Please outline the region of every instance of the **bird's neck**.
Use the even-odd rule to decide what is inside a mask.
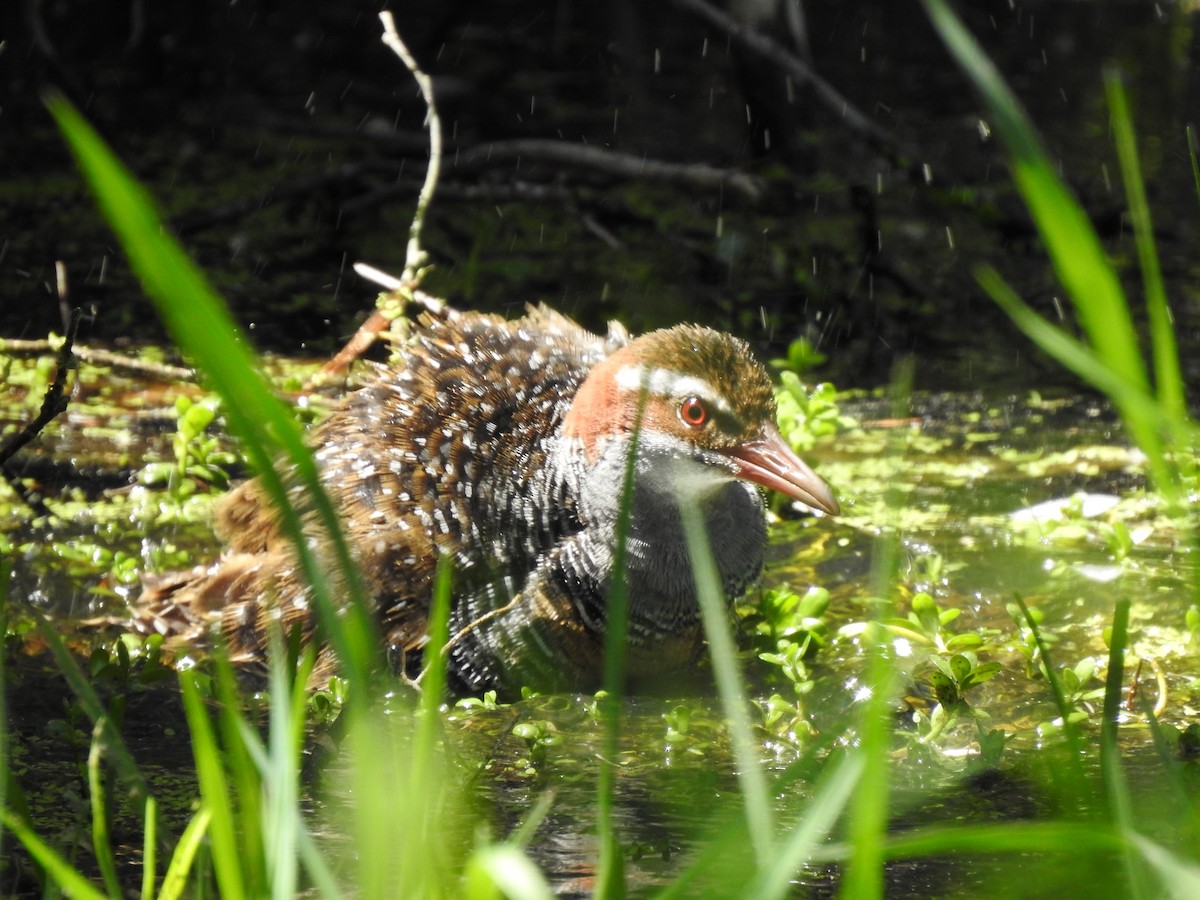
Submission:
[[[647,433],[639,435],[633,471],[634,489],[625,532],[624,568],[630,607],[631,638],[636,639],[638,631],[670,633],[698,625],[699,615],[692,561],[683,525],[684,510],[693,506],[701,515],[723,591],[730,597],[740,594],[760,572],[765,531],[762,497],[756,489],[709,463],[682,453],[679,445]],[[587,460],[581,450],[568,439],[559,458],[570,460],[561,470],[577,499],[581,517],[586,522],[584,551],[576,556],[577,574],[598,587],[591,595],[597,607],[580,611],[586,620],[601,620],[614,577],[620,519],[631,441],[627,435],[600,440],[594,461]]]

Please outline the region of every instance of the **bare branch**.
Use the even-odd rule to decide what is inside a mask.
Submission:
[[[413,299],[422,277],[427,255],[421,246],[421,233],[427,211],[432,201],[439,179],[443,146],[441,124],[434,98],[432,80],[421,69],[397,31],[391,11],[379,12],[384,31],[382,40],[401,60],[417,82],[427,109],[427,121],[430,133],[429,160],[424,181],[420,190],[410,227],[404,272],[399,280],[388,277],[387,292],[379,297],[374,311],[336,355],[332,357],[310,381],[310,385],[342,371],[371,346],[378,337],[403,310],[404,303]],[[371,267],[364,267],[373,273],[384,275]],[[362,271],[356,263],[356,270]]]
[[[433,91],[432,80],[421,69],[396,30],[392,12],[384,10],[379,15],[384,28],[383,42],[396,53],[416,80],[427,108],[427,119],[430,135],[429,162],[424,183],[418,198],[410,229],[405,268],[402,280],[415,286],[419,281],[419,271],[424,265],[427,256],[421,247],[420,237],[426,213],[435,193],[439,176],[442,156],[442,131]]]
[[[25,490],[6,464],[17,452],[37,437],[52,420],[67,409],[69,401],[66,391],[68,372],[77,367],[77,360],[72,351],[82,314],[78,307],[70,312],[65,335],[58,350],[55,377],[45,392],[40,410],[35,419],[5,441],[0,447],[0,475],[10,484],[21,499],[38,515],[47,516],[53,514],[36,493]],[[59,295],[65,297],[65,272],[59,270]]]
[[[728,35],[734,41],[750,52],[767,60],[801,83],[809,83],[818,99],[836,116],[878,148],[894,152],[897,145],[896,138],[859,110],[846,98],[809,66],[770,38],[721,12],[704,0],[671,0],[678,6],[692,13]]]
[[[77,345],[73,348],[75,357],[81,362],[163,382],[195,382],[195,371],[188,368],[143,360],[111,351]],[[0,354],[21,358],[40,356],[57,351],[57,343],[44,339],[33,340],[0,338]]]
[[[757,200],[762,194],[763,186],[760,180],[748,174],[701,164],[672,163],[598,147],[551,140],[530,139],[495,142],[456,153],[454,169],[472,170],[489,166],[500,160],[531,159],[579,168],[595,170],[617,177],[671,182],[704,189],[730,188],[750,200]]]

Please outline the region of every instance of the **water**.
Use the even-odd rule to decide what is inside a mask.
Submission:
[[[891,583],[896,661],[904,680],[895,702],[894,830],[950,822],[1034,821],[1053,812],[1059,799],[1043,774],[1059,743],[1051,693],[1029,664],[1030,640],[1012,617],[1014,591],[1039,610],[1056,667],[1095,669],[1077,691],[1089,735],[1098,725],[1107,626],[1116,600],[1132,600],[1130,672],[1143,660],[1139,688],[1167,727],[1185,728],[1193,719],[1195,660],[1185,625],[1193,566],[1175,525],[1143,491],[1136,453],[1125,446],[1109,413],[1089,397],[922,395],[913,397],[908,417],[895,419],[882,401],[865,398],[844,407],[863,424],[819,445],[808,455],[837,489],[845,515],[835,520],[795,519],[787,510],[775,526],[764,587],[820,585],[830,591],[826,646],[808,660],[808,692],[796,697],[781,672],[756,657],[751,617],[741,624],[742,667],[751,697],[763,705],[775,694],[796,704],[773,726],[755,708],[760,754],[771,776],[784,778],[773,799],[783,822],[801,814],[813,793],[803,760],[850,745],[863,684],[862,623],[872,612],[872,563],[881,541],[895,541],[900,553]],[[540,796],[552,792],[551,812],[529,847],[534,859],[566,896],[589,892],[594,870],[595,778],[604,732],[591,696],[555,695],[492,708],[449,709],[444,718],[447,746],[468,803],[500,836],[518,827]],[[741,802],[728,731],[705,666],[689,680],[625,701],[616,815],[634,891],[670,882],[695,855],[740,826]],[[146,492],[140,506],[120,491],[112,514],[97,500],[65,524],[19,521],[20,510],[8,509],[3,533],[23,549],[13,594],[32,598],[78,648],[96,644],[98,632],[76,620],[118,610],[127,588],[100,577],[105,559],[64,569],[51,541],[134,547],[147,559],[154,547],[184,545],[200,559],[214,548],[201,523],[185,521],[160,492]],[[11,641],[7,677],[14,767],[38,799],[70,787],[89,731],[31,632]],[[126,731],[140,760],[149,760],[156,790],[182,804],[169,812],[182,825],[195,781],[175,685],[100,680],[109,696],[126,696]],[[938,735],[929,733],[937,700],[929,680],[931,643],[952,641],[955,635],[976,635],[978,661],[999,663],[1000,674],[967,693],[971,711]],[[1145,827],[1162,830],[1155,812],[1167,802],[1144,718],[1136,707],[1126,714],[1125,757]],[[982,863],[894,865],[888,874],[897,895],[944,889],[958,896],[982,895],[994,874]],[[329,848],[345,842],[334,824],[357,796],[345,787],[347,758],[310,761],[309,806]],[[113,455],[109,429],[71,435],[59,445],[96,464]],[[86,807],[39,803],[33,813],[42,834],[86,822]],[[908,616],[921,593],[959,616],[933,632]],[[169,455],[167,436],[146,431],[146,444],[120,448],[113,465],[127,465],[133,454]],[[816,895],[832,888],[836,871],[817,866],[799,877]],[[1007,734],[1007,746],[995,761],[984,758],[979,736],[993,730]],[[130,520],[131,535],[104,523],[148,507],[169,512]],[[1113,537],[1119,526],[1133,536],[1127,545]]]

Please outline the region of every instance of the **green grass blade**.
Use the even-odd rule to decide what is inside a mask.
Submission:
[[[1178,419],[1170,416],[1147,387],[1130,382],[1092,350],[1074,339],[1029,308],[1003,281],[995,271],[985,267],[976,272],[978,280],[993,299],[1031,340],[1050,356],[1110,397],[1124,417],[1126,410],[1136,409],[1138,418],[1144,428],[1156,434],[1168,434],[1173,442],[1181,446],[1192,446],[1200,439],[1195,424],[1188,419]],[[1152,453],[1143,445],[1152,479],[1169,502],[1178,502],[1181,496],[1180,487],[1170,462],[1163,451],[1162,442],[1156,438],[1152,447],[1158,452]]]
[[[306,829],[299,808],[299,755],[303,732],[303,705],[297,714],[295,699],[297,673],[287,671],[290,662],[281,637],[276,628],[272,633],[269,666],[270,696],[268,742],[269,756],[261,773],[265,789],[262,817],[266,883],[276,900],[289,900],[296,895],[298,883],[298,833]],[[244,821],[243,832],[252,828],[258,823]],[[308,660],[314,659],[309,647]]]
[[[55,629],[37,610],[30,608],[29,612],[41,638],[45,641],[57,668],[62,674],[85,713],[94,726],[107,714],[105,707],[89,681]],[[131,800],[138,804],[144,804],[151,795],[144,778],[118,731],[108,730],[106,750]],[[168,845],[171,837],[160,816],[157,831],[164,845]]]
[[[1200,161],[1198,161],[1196,151],[1196,140],[1195,133],[1192,126],[1188,125],[1185,130],[1185,134],[1194,182],[1197,194],[1197,199],[1200,200]]]
[[[93,850],[106,888],[111,896],[120,896],[122,892],[118,877],[108,829],[108,811],[105,798],[101,768],[102,751],[109,720],[106,716],[97,721],[93,729],[92,740],[87,762],[88,783],[91,809]]]
[[[827,763],[816,786],[812,801],[805,807],[801,820],[779,844],[775,857],[746,893],[748,897],[765,898],[789,896],[793,890],[792,881],[800,867],[810,860],[838,822],[859,782],[864,768],[865,756],[856,750]]]
[[[445,692],[447,655],[437,651],[450,641],[450,612],[452,556],[439,556],[433,583],[433,592],[428,623],[429,636],[426,669],[421,674],[421,697],[415,715],[408,783],[418,793],[419,801],[409,815],[409,825],[415,838],[420,841],[412,858],[420,870],[413,883],[421,893],[436,892],[446,886],[443,881],[449,868],[442,854],[434,851],[439,830],[446,823],[442,815],[449,792],[444,757],[439,751],[439,743],[443,736],[440,709]]]
[[[1023,597],[1019,594],[1014,594],[1014,599],[1035,642],[1056,708],[1062,721],[1062,731],[1066,748],[1066,762],[1059,773],[1067,789],[1082,801],[1086,798],[1085,777],[1082,766],[1083,751],[1078,725],[1070,720],[1072,709],[1066,698],[1061,679],[1053,664],[1052,658],[1037,621],[1032,614]]]
[[[477,851],[468,864],[464,887],[464,896],[472,900],[491,900],[499,895],[516,900],[550,900],[555,896],[542,873],[519,848],[508,844],[497,844]]]
[[[1120,711],[1123,700],[1124,658],[1128,644],[1129,600],[1123,600],[1116,603],[1112,622],[1100,738],[1100,760],[1109,816],[1117,828],[1128,834],[1133,834],[1132,801],[1121,763],[1118,741],[1118,730]],[[1140,898],[1153,896],[1139,858],[1131,845],[1123,855],[1130,896]]]
[[[1164,890],[1156,895],[1177,898],[1194,898],[1200,896],[1200,867],[1192,860],[1184,859],[1158,844],[1139,834],[1129,833],[1129,840],[1137,849],[1142,858],[1157,873]]]
[[[1061,853],[1078,858],[1090,853],[1109,854],[1122,851],[1126,844],[1124,837],[1108,825],[1096,823],[1055,821],[1041,822],[1006,821],[1001,823],[980,825],[962,823],[917,829],[890,837],[886,846],[886,856],[893,860],[918,858],[950,853],[1009,853]],[[849,847],[830,847],[830,859],[849,852]]]
[[[193,816],[184,831],[176,847],[164,876],[158,900],[177,900],[183,893],[187,885],[187,880],[198,851],[206,834],[212,815],[211,809],[202,806]]]
[[[213,681],[218,702],[217,717],[221,738],[220,761],[229,779],[228,789],[232,812],[242,824],[238,838],[242,880],[252,894],[266,884],[264,843],[271,830],[264,828],[262,768],[253,761],[253,751],[260,743],[257,732],[247,723],[243,714],[243,703],[236,674],[223,648],[218,647],[213,655]]]
[[[701,510],[695,503],[681,502],[681,517],[718,692],[730,733],[747,825],[757,870],[761,872],[769,867],[774,856],[774,817],[766,780],[758,754],[758,743],[754,738],[748,713],[748,702],[738,669],[736,649],[730,628],[728,607],[713,557]]]
[[[213,727],[210,721],[195,670],[180,673],[183,702],[192,742],[202,800],[211,815],[209,827],[212,843],[213,865],[222,898],[233,900],[247,895],[243,871],[241,848],[228,782],[225,775],[224,760],[218,747]]]
[[[448,660],[446,654],[439,651],[449,643],[449,625],[452,597],[452,557],[442,554],[437,561],[428,627],[429,638],[426,664],[421,676],[421,696],[417,722],[414,758],[414,781],[424,783],[426,777],[431,775],[440,727],[440,709],[446,689]]]
[[[1148,383],[1135,331],[1116,272],[1084,211],[1057,175],[1035,131],[1018,102],[980,46],[942,0],[923,0],[929,17],[948,49],[982,96],[994,120],[995,130],[1008,147],[1015,181],[1042,236],[1045,247],[1066,290],[1075,303],[1085,331],[1098,352],[1129,382],[1145,388]]]
[[[46,872],[49,877],[66,895],[84,900],[104,900],[106,894],[95,887],[63,857],[51,847],[40,839],[24,820],[3,808],[0,812],[0,823],[20,841],[33,858]]]
[[[1013,178],[1031,214],[1058,277],[1072,302],[1084,331],[1098,356],[1135,392],[1150,393],[1150,383],[1126,300],[1115,270],[1085,212],[1056,173],[1027,117],[991,62],[943,0],[922,0],[928,15],[948,49],[984,99],[994,121],[996,131],[1008,147]],[[1151,461],[1159,460],[1154,473],[1169,480],[1158,482],[1160,489],[1174,496],[1174,470],[1160,463],[1164,456],[1161,436],[1139,409],[1113,397],[1131,437]]]
[[[1105,74],[1105,87],[1110,110],[1118,158],[1122,173],[1142,276],[1153,352],[1154,371],[1157,396],[1168,414],[1176,418],[1187,416],[1185,393],[1172,317],[1167,300],[1155,242],[1149,206],[1141,173],[1131,114],[1119,74],[1110,68]]]
[[[1165,732],[1155,714],[1153,704],[1140,690],[1136,696],[1139,708],[1146,721],[1165,782],[1167,804],[1161,815],[1163,819],[1174,822],[1181,846],[1186,846],[1188,841],[1193,846],[1200,846],[1200,805],[1194,802],[1193,792],[1189,786],[1191,771],[1187,763],[1182,764],[1176,755],[1176,748]]]
[[[339,885],[309,830],[305,829],[299,833],[298,850],[300,858],[318,896],[332,900],[339,900],[347,894]]]
[[[256,366],[244,335],[240,334],[228,312],[180,246],[168,234],[149,197],[69,102],[54,94],[46,102],[69,145],[106,219],[121,241],[131,265],[175,340],[196,362],[222,400],[230,426],[245,442],[246,452],[267,493],[280,512],[283,531],[290,539],[329,640],[333,643],[348,678],[365,687],[381,646],[365,601],[366,594],[341,531],[336,512],[322,488],[316,464],[287,408],[269,389]],[[300,514],[288,500],[288,487],[272,466],[276,459],[285,459],[292,467],[305,499],[329,541],[349,602],[338,602],[316,554],[306,538]],[[369,692],[361,688],[350,696],[362,697]]]
[[[899,537],[893,529],[881,533],[874,543],[871,574],[872,594],[876,599],[870,625],[864,637],[867,661],[863,684],[869,692],[859,711],[857,751],[863,755],[863,769],[850,806],[846,832],[853,849],[840,890],[842,896],[866,899],[882,896],[884,885],[884,851],[890,805],[891,704],[897,690],[895,669],[888,633],[880,623],[893,617],[893,595],[898,579]],[[910,358],[897,364],[889,391],[893,416],[899,420],[907,415],[915,370]],[[886,500],[890,508],[898,508],[905,500],[894,487]],[[901,455],[904,449],[898,434],[894,439],[892,454]]]
[[[143,900],[152,900],[155,893],[155,885],[157,874],[157,856],[156,831],[157,803],[153,797],[148,797],[144,806],[143,825],[143,851],[142,878],[140,895]]]
[[[606,604],[606,629],[604,647],[603,695],[600,702],[604,725],[603,748],[597,782],[597,826],[599,849],[594,895],[601,898],[625,896],[625,881],[622,854],[614,816],[615,795],[621,726],[621,711],[626,675],[625,654],[628,630],[627,548],[634,495],[636,456],[648,392],[644,384],[640,391],[625,464],[614,539],[613,573]]]

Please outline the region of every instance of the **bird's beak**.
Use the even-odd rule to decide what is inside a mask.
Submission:
[[[726,452],[735,465],[738,477],[784,494],[828,515],[839,515],[840,507],[829,487],[808,465],[799,458],[773,426],[767,426],[761,437],[744,443]]]

